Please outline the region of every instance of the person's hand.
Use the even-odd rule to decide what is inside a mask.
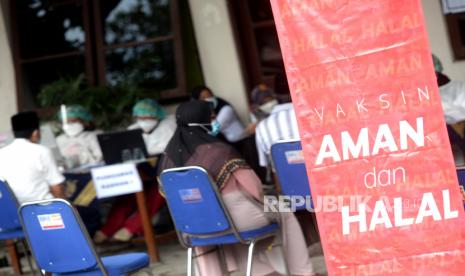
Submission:
[[[255,132],[255,130],[257,125],[256,123],[252,123],[250,124],[245,128],[245,132],[249,135],[254,134]]]

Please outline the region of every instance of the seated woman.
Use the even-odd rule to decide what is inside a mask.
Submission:
[[[136,122],[127,129],[135,129],[139,128],[143,130],[143,136],[149,155],[154,155],[161,154],[166,147],[176,128],[176,124],[174,115],[167,115],[161,106],[155,101],[151,99],[144,99],[137,102],[133,108],[133,117]]]
[[[212,116],[210,107],[206,102],[194,100],[180,105],[177,110],[176,117],[178,127],[167,147],[161,166],[162,170],[176,167],[189,166],[200,166],[206,169],[216,182],[228,210],[239,231],[247,231],[265,226],[270,223],[269,214],[265,214],[263,210],[257,203],[263,204],[262,199],[261,183],[255,173],[230,145],[223,142],[215,137],[216,131],[211,130]],[[288,254],[287,258],[292,275],[314,275],[303,234],[297,221],[292,213],[282,213],[282,223],[285,247]],[[253,267],[253,275],[266,275],[274,272],[285,273],[280,257],[279,248],[266,246],[257,249]],[[217,253],[208,247],[196,247],[197,261],[202,275],[221,275],[221,268]],[[224,247],[229,271],[246,270],[247,247],[243,245],[229,245]]]
[[[170,115],[166,116],[164,111],[158,103],[150,99],[145,99],[137,102],[133,108],[133,116],[136,122],[128,128],[133,129],[139,128],[143,130],[143,136],[149,155],[158,155],[162,153],[176,129],[176,125],[174,115]],[[111,237],[115,240],[120,241],[129,241],[133,236],[143,234],[143,229],[140,216],[137,210],[137,204],[133,196],[124,196],[118,198],[111,209],[106,222],[100,230],[95,233],[94,240],[97,244],[105,241]],[[164,206],[165,201],[158,191],[158,186],[155,179],[149,178],[149,180],[144,182],[144,189],[146,196],[148,210],[151,217],[155,216],[160,208]]]
[[[192,91],[192,99],[205,101],[212,104],[213,110],[216,115],[216,120],[219,124],[220,131],[224,139],[232,145],[237,150],[238,150],[247,162],[259,175],[262,180],[266,180],[266,170],[259,166],[258,154],[254,135],[255,133],[256,123],[251,123],[245,129],[232,105],[226,101],[220,98],[215,96],[209,88],[205,86],[197,86]]]
[[[63,134],[59,135],[56,140],[61,154],[65,160],[68,169],[78,167],[84,165],[93,165],[102,161],[102,153],[96,136],[101,132],[94,130],[93,119],[92,115],[83,107],[79,105],[71,105],[66,108],[65,113],[61,112],[58,115],[62,123]]]

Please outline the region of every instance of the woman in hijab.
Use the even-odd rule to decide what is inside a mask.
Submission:
[[[261,183],[254,172],[240,156],[234,148],[215,137],[219,133],[212,126],[212,114],[210,105],[206,102],[193,100],[179,106],[176,113],[177,128],[165,151],[165,155],[161,165],[162,170],[176,167],[189,166],[200,166],[207,170],[211,177],[215,180],[227,208],[239,231],[246,231],[266,226],[272,222],[263,210]],[[292,213],[282,213],[283,239],[286,249],[289,266],[293,275],[314,275],[312,265],[309,258],[303,234],[297,221]],[[254,258],[253,275],[265,275],[275,272],[284,273],[284,268],[280,259],[280,253],[278,248],[272,246],[272,249],[263,249],[256,252],[258,256]],[[217,253],[207,246],[196,249],[198,265],[202,275],[221,275],[221,268]],[[246,268],[247,247],[243,245],[229,245],[224,247],[229,271],[242,270]]]
[[[210,103],[216,116],[215,124],[217,124],[221,131],[222,136],[219,138],[223,138],[229,143],[237,150],[238,150],[250,166],[259,174],[260,178],[264,180],[266,176],[266,171],[259,165],[258,154],[255,139],[255,133],[256,123],[251,123],[245,129],[232,105],[220,98],[215,96],[209,87],[203,86],[197,86],[192,91],[192,99],[205,101]]]
[[[64,158],[66,164],[69,169],[84,165],[94,165],[102,161],[102,153],[96,136],[102,132],[94,130],[93,121],[93,117],[83,106],[77,105],[72,105],[65,108],[57,114],[62,123],[62,128],[64,133],[57,137],[56,141],[61,154]]]

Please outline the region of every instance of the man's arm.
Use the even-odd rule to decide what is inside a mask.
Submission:
[[[61,198],[65,199],[65,188],[64,181],[65,183],[65,178],[60,172],[54,159],[52,152],[48,149],[46,149],[43,155],[42,160],[44,168],[44,177],[49,185],[49,189],[52,195],[57,198]]]
[[[59,183],[61,184],[51,185],[50,187],[50,191],[55,198],[60,198],[64,199],[66,198],[65,193],[65,188],[63,183]]]
[[[256,142],[257,151],[259,159],[259,165],[263,167],[267,167],[268,165],[268,161],[266,152],[265,147],[266,147],[262,137],[263,133],[263,128],[262,124],[265,122],[263,120],[262,123],[261,121],[257,127],[257,128],[255,136]]]

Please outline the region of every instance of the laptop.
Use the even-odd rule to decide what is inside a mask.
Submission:
[[[101,134],[97,136],[98,140],[103,156],[104,161],[108,165],[122,163],[132,160],[135,161],[139,161],[148,157],[148,152],[143,138],[141,129],[133,129],[135,130],[130,130],[107,133]]]

